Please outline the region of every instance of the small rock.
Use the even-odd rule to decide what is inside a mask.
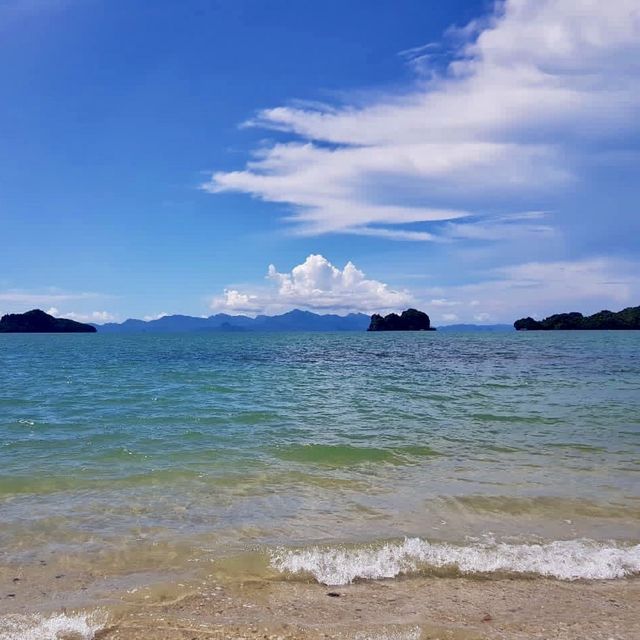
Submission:
[[[483,622],[488,622],[492,621],[493,618],[492,617],[490,614],[486,614],[482,619]]]
[[[341,597],[341,594],[337,592],[332,591],[327,593],[327,596],[332,597]]]

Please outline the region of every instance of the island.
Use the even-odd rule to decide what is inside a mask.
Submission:
[[[421,311],[412,308],[403,311],[401,315],[394,313],[384,316],[377,314],[372,314],[370,324],[367,331],[434,331],[437,329],[430,327],[430,319],[428,315]]]
[[[563,313],[552,315],[540,321],[534,319],[530,317],[522,318],[514,322],[515,329],[519,331],[556,330],[640,330],[640,306],[635,307],[629,307],[617,312],[606,310],[601,311],[590,316],[584,316],[578,312]]]
[[[94,333],[98,330],[91,325],[64,318],[56,318],[39,309],[35,309],[21,314],[5,314],[0,320],[0,333]]]

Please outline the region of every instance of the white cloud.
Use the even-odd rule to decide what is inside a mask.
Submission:
[[[419,290],[393,289],[387,284],[368,278],[349,261],[341,270],[320,255],[310,255],[303,263],[284,273],[279,272],[273,264],[269,266],[266,286],[255,288],[230,288],[211,301],[211,308],[217,312],[254,315],[259,313],[276,314],[295,308],[309,309],[318,312],[338,312],[362,311],[366,313],[396,311],[414,306],[427,312],[435,324],[456,322],[509,323],[522,316],[542,317],[563,311],[580,311],[587,314],[606,308],[617,310],[640,303],[640,263],[600,257],[586,260],[524,263],[479,272],[475,283],[424,288]]]
[[[546,214],[534,212],[523,214],[515,214],[507,216],[491,217],[485,217],[481,220],[464,224],[453,222],[447,223],[442,230],[443,236],[452,239],[488,240],[507,240],[520,238],[525,235],[534,241],[548,239],[555,235],[556,231],[552,226],[533,221],[545,217]]]
[[[296,266],[289,272],[279,273],[274,265],[269,265],[267,278],[271,286],[248,292],[243,292],[236,289],[226,289],[222,296],[214,298],[210,307],[216,311],[253,314],[260,313],[276,313],[298,308],[324,312],[344,313],[353,311],[378,312],[404,308],[412,302],[413,298],[407,291],[391,289],[387,284],[368,278],[349,261],[342,269],[337,268],[321,255],[309,255],[303,263]]]
[[[211,308],[216,311],[233,312],[252,315],[261,312],[265,311],[273,306],[268,294],[261,295],[242,293],[236,289],[224,289],[223,296],[214,298],[211,303]]]
[[[19,306],[22,308],[26,306],[30,308],[46,306],[63,302],[84,300],[102,297],[105,297],[101,294],[88,292],[66,292],[54,288],[41,291],[30,291],[15,289],[0,291],[0,302],[8,303]]]
[[[429,305],[432,307],[450,307],[457,306],[461,304],[459,301],[451,300],[444,298],[434,298],[429,301]]]
[[[607,308],[615,310],[640,303],[640,263],[604,258],[595,258],[586,260],[545,262],[531,262],[495,269],[485,274],[483,279],[475,283],[448,287],[439,287],[428,290],[421,299],[427,300],[428,295],[450,296],[460,302],[455,313],[466,321],[487,322],[511,322],[523,316],[543,317],[558,312],[578,311],[588,314]],[[427,312],[434,307],[433,303],[425,302],[424,307]]]
[[[83,317],[88,319],[87,321],[103,323],[104,322],[111,322],[116,320],[117,316],[111,312],[105,311],[94,311],[88,314],[75,314],[72,312],[65,317],[69,317],[77,319],[83,318]]]
[[[113,320],[117,317],[110,312],[104,311],[61,312],[60,308],[72,304],[81,306],[98,305],[112,297],[104,294],[92,292],[71,292],[52,287],[38,291],[15,289],[0,291],[0,305],[6,309],[5,313],[22,313],[35,308],[43,309],[48,313],[57,317],[65,317],[83,322],[104,322]]]
[[[261,148],[243,170],[215,173],[204,187],[211,192],[238,191],[290,206],[297,231],[307,234],[343,232],[378,235],[401,240],[465,239],[492,240],[550,233],[550,228],[523,219],[499,223],[485,219],[486,210],[461,205],[463,197],[481,199],[484,203],[503,202],[505,195],[544,193],[579,177],[581,160],[609,152],[621,134],[636,130],[640,114],[640,7],[637,0],[510,0],[496,3],[495,13],[455,33],[460,43],[446,71],[439,74],[428,67],[432,45],[409,52],[408,57],[421,71],[413,88],[402,95],[386,95],[364,106],[283,106],[261,111],[249,124],[291,134],[295,139]],[[429,229],[396,228],[407,223],[421,223]],[[457,223],[441,224],[457,218]]]
[[[66,312],[62,312],[54,306],[45,311],[50,315],[57,317],[75,320],[79,322],[92,323],[102,323],[115,321],[117,316],[107,311],[95,311],[86,313]]]
[[[160,313],[153,315],[147,315],[143,316],[143,320],[148,321],[157,320],[161,318],[165,317],[169,315],[167,312],[160,312]]]

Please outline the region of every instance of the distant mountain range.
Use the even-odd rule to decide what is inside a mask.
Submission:
[[[95,324],[100,333],[163,333],[186,332],[237,332],[260,331],[268,332],[305,331],[366,331],[370,323],[370,316],[360,313],[354,313],[344,316],[332,314],[320,314],[296,309],[283,314],[272,316],[260,315],[254,318],[242,315],[216,314],[205,318],[183,315],[169,315],[153,320],[129,319],[121,323]],[[513,330],[512,325],[450,325],[438,328],[444,331],[490,331]]]
[[[254,318],[241,315],[235,316],[222,313],[203,318],[183,315],[170,315],[149,321],[129,319],[121,323],[108,323],[96,326],[101,333],[140,333],[207,332],[235,332],[258,331],[272,332],[289,331],[366,331],[371,318],[367,315],[359,313],[342,316],[331,314],[322,315],[296,309],[280,315],[271,316],[261,315]]]

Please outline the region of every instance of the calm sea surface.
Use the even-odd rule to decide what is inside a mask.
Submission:
[[[142,576],[152,572],[186,571],[206,561],[225,571],[271,572],[311,577],[329,584],[446,568],[464,573],[495,571],[532,572],[564,579],[622,577],[640,570],[640,332],[582,332],[461,334],[439,333],[352,334],[0,335],[0,563],[7,571],[47,563],[108,576]]]

